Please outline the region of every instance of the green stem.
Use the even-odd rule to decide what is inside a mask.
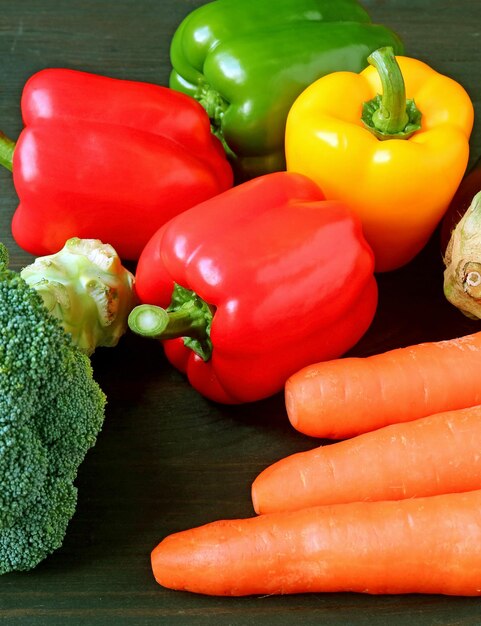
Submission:
[[[7,137],[4,133],[0,131],[0,165],[6,168],[11,172],[13,168],[12,161],[13,163],[13,155],[15,147],[15,142]]]
[[[200,85],[194,98],[200,103],[205,110],[211,122],[211,131],[221,142],[228,158],[235,160],[236,156],[227,143],[223,134],[222,121],[229,104],[218,92],[214,90],[208,85],[204,83]]]
[[[395,57],[392,47],[386,47],[374,51],[368,58],[369,64],[375,67],[379,74],[382,86],[382,95],[380,107],[373,115],[373,121],[376,128],[384,134],[395,134],[403,130],[408,122],[408,116],[406,112],[406,97],[404,80],[400,69]]]
[[[146,304],[139,305],[132,310],[128,319],[128,325],[133,332],[142,336],[162,340],[183,338],[185,345],[207,361],[212,355],[212,344],[210,338],[210,329],[213,317],[213,309],[196,294],[189,290],[176,285],[174,291],[171,305],[167,310],[157,306]]]
[[[129,316],[128,323],[132,331],[143,336],[163,340],[189,336],[191,337],[200,338],[205,334],[205,325],[201,316],[191,309],[181,309],[170,312],[158,306],[144,304],[136,307],[132,310]]]
[[[221,132],[222,123],[222,119],[226,110],[229,107],[227,101],[216,91],[206,84],[199,85],[199,87],[195,97],[206,111],[207,114],[210,119],[213,126],[217,131]]]
[[[407,139],[415,132],[421,128],[421,114],[413,100],[407,100],[403,75],[397,61],[392,47],[384,47],[373,52],[366,60],[378,71],[382,86],[382,95],[377,96],[365,104],[364,102],[362,120],[368,129],[380,139],[387,139],[394,138]]]

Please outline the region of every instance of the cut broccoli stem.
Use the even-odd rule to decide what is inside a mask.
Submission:
[[[71,335],[73,342],[90,356],[98,346],[115,346],[127,329],[127,317],[136,302],[134,287],[134,277],[122,264],[114,248],[98,240],[73,238],[67,241],[63,249],[55,254],[37,258],[34,263],[24,268],[21,273],[26,282],[41,295],[48,310],[61,321],[66,331]]]

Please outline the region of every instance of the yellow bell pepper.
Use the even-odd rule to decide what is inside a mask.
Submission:
[[[446,210],[465,172],[469,157],[469,138],[472,130],[474,114],[472,102],[464,88],[454,80],[437,72],[417,59],[394,55],[391,48],[381,48],[369,57],[370,66],[360,73],[336,72],[319,79],[302,92],[293,105],[287,117],[285,142],[287,169],[305,174],[319,185],[328,199],[337,199],[346,202],[361,218],[365,236],[374,251],[377,271],[389,271],[405,265],[424,247]]]

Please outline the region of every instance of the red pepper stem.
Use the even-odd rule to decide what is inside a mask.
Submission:
[[[134,308],[129,315],[128,324],[131,330],[137,334],[147,337],[163,340],[172,339],[182,337],[189,337],[199,339],[203,339],[207,336],[205,319],[201,311],[192,307],[181,308],[175,311],[168,311],[158,306],[143,304]]]
[[[0,130],[0,165],[6,168],[11,172],[13,169],[13,155],[15,147],[15,142],[9,138],[2,132]]]

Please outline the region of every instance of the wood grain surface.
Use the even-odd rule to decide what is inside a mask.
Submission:
[[[201,398],[167,362],[159,345],[127,335],[115,349],[99,349],[92,359],[96,377],[109,397],[106,423],[94,449],[90,451],[78,475],[79,501],[63,547],[33,571],[0,577],[0,623],[10,626],[70,626],[78,623],[93,626],[195,625],[310,624],[354,626],[412,624],[481,625],[481,600],[417,595],[375,597],[350,594],[317,594],[286,597],[212,598],[165,590],[153,581],[149,560],[150,551],[166,534],[221,518],[252,516],[250,482],[266,465],[292,452],[309,449],[318,443],[293,431],[287,420],[281,395],[244,407],[221,407]],[[170,67],[168,51],[171,36],[182,18],[202,2],[195,0],[0,0],[0,128],[14,139],[22,129],[19,100],[26,78],[44,67],[69,67],[117,77],[167,84]],[[462,83],[473,99],[477,116],[481,116],[481,3],[477,0],[363,0],[374,21],[391,26],[403,37],[408,55],[418,57]],[[437,232],[425,249],[408,267],[379,277],[380,301],[374,324],[351,354],[365,355],[416,342],[452,337],[479,329],[479,324],[468,320],[444,300],[442,292],[442,261]],[[9,173],[0,171],[0,238],[10,249],[13,267],[20,268],[32,259],[14,244],[9,225],[18,200]],[[477,117],[471,143],[471,164],[481,155],[481,127]]]

